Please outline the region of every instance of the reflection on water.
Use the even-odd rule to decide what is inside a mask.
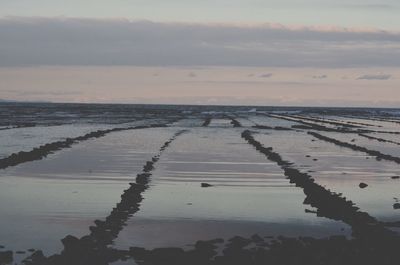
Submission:
[[[290,184],[277,164],[271,163],[242,140],[234,129],[196,129],[176,140],[162,157],[152,177],[151,187],[145,194],[141,209],[130,221],[115,243],[117,247],[142,246],[147,248],[173,246],[181,246],[197,240],[219,237],[229,238],[236,235],[250,236],[257,233],[265,235],[286,235],[291,236],[310,235],[320,237],[335,234],[349,234],[349,229],[345,224],[314,216],[305,212],[306,206],[302,204],[305,198],[302,190]],[[203,181],[213,186],[205,189],[201,187]]]
[[[26,163],[16,167],[1,171],[0,182],[0,239],[5,241],[0,243],[13,250],[26,250],[30,248],[41,249],[47,254],[52,254],[62,249],[60,239],[69,234],[77,236],[83,236],[89,232],[88,227],[93,224],[93,220],[105,217],[120,199],[121,192],[128,187],[128,182],[134,181],[136,174],[142,170],[144,163],[154,155],[162,144],[173,134],[174,130],[168,129],[145,129],[125,131],[111,134],[105,137],[85,142],[52,155],[48,159]]]
[[[329,235],[351,235],[349,227],[343,223],[316,216],[310,206],[303,204],[305,197],[303,190],[289,183],[280,167],[268,160],[240,137],[242,130],[249,129],[254,131],[254,137],[266,147],[271,147],[285,159],[294,163],[296,168],[311,175],[317,183],[334,192],[341,193],[364,211],[380,220],[400,221],[400,212],[392,207],[400,198],[398,186],[400,181],[391,177],[400,175],[399,165],[389,161],[379,161],[361,152],[357,152],[315,139],[305,130],[278,131],[270,129],[254,129],[254,125],[289,128],[300,123],[263,115],[272,109],[264,108],[258,114],[245,108],[216,107],[214,112],[204,107],[151,106],[142,107],[102,105],[88,106],[63,105],[8,107],[0,105],[0,128],[23,124],[26,128],[0,130],[0,157],[58,140],[77,136],[100,129],[172,121],[169,128],[134,130],[113,133],[97,139],[85,141],[54,153],[42,160],[26,163],[0,171],[0,244],[11,250],[41,249],[47,254],[56,253],[62,249],[60,239],[70,234],[80,237],[89,233],[89,227],[95,219],[104,219],[121,199],[121,194],[142,170],[143,166],[176,131],[183,128],[190,130],[176,139],[161,156],[151,177],[150,187],[143,193],[144,199],[138,212],[131,217],[115,242],[115,248],[126,248],[130,246],[157,247],[184,247],[198,240],[220,237],[229,238],[238,235],[248,237],[256,233],[264,236],[275,235],[325,237]],[[327,136],[395,156],[400,156],[398,145],[371,140],[353,133],[334,133],[322,131]],[[310,110],[291,109],[294,114],[304,111],[302,115],[319,118],[328,117],[335,121],[372,124],[364,128],[385,131],[398,131],[400,127],[395,123],[358,118],[346,118],[334,115],[336,110],[323,109],[330,115],[315,114]],[[369,135],[396,141],[398,135],[374,132]],[[329,128],[337,128],[334,124],[308,120],[307,122]],[[229,117],[234,117],[243,127],[234,128]],[[208,127],[201,127],[206,118],[212,118]],[[358,188],[361,181],[369,185],[364,189]],[[366,110],[362,113],[379,113],[379,110]],[[27,253],[15,257],[18,263]],[[210,187],[202,188],[201,183],[208,183]],[[286,112],[277,110],[278,115]]]
[[[321,141],[312,141],[316,139],[305,133],[281,132],[272,132],[269,134],[258,134],[255,137],[266,146],[270,146],[284,158],[295,163],[298,168],[305,172],[309,172],[318,184],[322,185],[335,192],[342,193],[347,198],[355,203],[363,211],[367,212],[381,220],[389,221],[396,221],[400,220],[400,212],[393,210],[394,199],[400,196],[399,188],[400,182],[390,178],[400,174],[399,165],[390,161],[379,161],[361,152],[358,152]],[[359,189],[360,182],[368,183],[367,189]]]

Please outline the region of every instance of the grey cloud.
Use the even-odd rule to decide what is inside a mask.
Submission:
[[[400,66],[400,35],[383,31],[365,32],[333,29],[317,30],[305,27],[294,29],[282,26],[271,25],[242,27],[230,25],[192,24],[178,23],[157,23],[145,21],[57,18],[2,18],[0,22],[0,66],[68,65],[122,65],[145,66],[252,66],[269,67],[329,67]]]
[[[388,74],[365,74],[367,75],[363,75],[357,78],[359,80],[389,80],[392,76]]]
[[[311,78],[316,79],[326,79],[327,77],[327,75],[315,75]]]
[[[273,76],[273,74],[271,73],[268,73],[260,75],[261,78],[269,78]]]

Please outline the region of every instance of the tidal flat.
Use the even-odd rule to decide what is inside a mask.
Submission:
[[[393,109],[196,106],[18,103],[0,103],[0,264],[62,265],[123,264],[168,265],[189,264],[399,264],[400,222],[400,110]]]

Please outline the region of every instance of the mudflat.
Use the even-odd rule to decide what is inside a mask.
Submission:
[[[269,264],[395,264],[399,263],[400,193],[400,111],[395,109],[296,108],[204,106],[55,104],[1,103],[0,109],[0,264],[78,264]]]

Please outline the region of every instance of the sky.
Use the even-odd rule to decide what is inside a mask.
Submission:
[[[400,2],[391,0],[352,0],[348,1],[314,0],[216,0],[212,1],[108,0],[63,1],[57,0],[0,0],[0,99],[37,101],[76,102],[214,104],[328,106],[369,106],[400,107]]]

